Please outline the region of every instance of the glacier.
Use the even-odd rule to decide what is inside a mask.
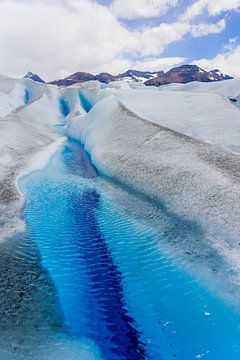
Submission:
[[[1,149],[0,170],[1,242],[24,229],[24,223],[21,218],[23,200],[18,188],[18,181],[21,176],[45,164],[47,160],[64,140],[66,136],[82,140],[95,165],[103,174],[120,182],[144,194],[151,200],[163,203],[169,211],[186,220],[198,224],[204,232],[203,242],[214,249],[235,272],[231,279],[237,285],[240,279],[239,244],[239,211],[240,195],[239,180],[240,120],[239,115],[240,83],[238,79],[214,83],[197,83],[165,85],[159,88],[124,82],[116,82],[106,85],[95,81],[64,87],[36,83],[28,79],[11,79],[1,75],[0,80],[0,99]],[[66,125],[60,132],[58,128],[59,124]]]
[[[240,260],[240,229],[239,225],[240,203],[240,80],[236,79],[214,83],[197,83],[165,85],[159,88],[145,86],[137,83],[115,82],[107,85],[94,81],[65,87],[36,83],[29,79],[12,79],[1,75],[0,80],[0,122],[1,134],[0,147],[1,151],[0,166],[0,242],[4,242],[15,235],[25,231],[25,224],[22,217],[24,202],[19,186],[19,180],[28,173],[44,167],[48,161],[67,138],[80,140],[90,155],[93,163],[103,176],[142,195],[145,202],[164,208],[167,212],[198,229],[195,240],[191,236],[173,247],[181,256],[185,265],[202,276],[208,285],[213,287],[225,298],[239,307]],[[95,344],[90,344],[88,339],[81,344],[65,338],[74,357],[78,347],[86,351],[86,358],[100,358],[97,348],[88,354],[88,348],[94,348]],[[144,216],[148,217],[151,211],[144,208],[137,208],[131,203],[124,203],[127,210],[137,214],[146,211]],[[171,244],[166,244],[167,252]]]
[[[203,235],[200,240],[202,247],[208,248],[208,252],[221,259],[221,270],[216,274],[210,261],[205,272],[217,282],[219,287],[224,283],[232,292],[231,297],[236,301],[236,290],[240,281],[239,242],[239,169],[240,120],[238,107],[228,99],[233,96],[239,98],[240,80],[231,80],[212,85],[208,91],[208,84],[194,83],[188,92],[185,85],[181,91],[172,85],[173,91],[170,91],[171,86],[161,87],[161,90],[138,87],[134,89],[124,84],[121,90],[121,83],[105,88],[96,83],[80,85],[79,90],[92,105],[92,109],[84,115],[74,116],[69,120],[66,126],[68,136],[81,140],[90,154],[94,164],[103,174],[120,182],[145,195],[152,201],[162,202],[168,211],[187,221],[194,223],[202,229]]]
[[[0,220],[2,228],[0,241],[15,234],[19,230],[24,230],[24,225],[20,218],[21,204],[21,196],[17,188],[16,180],[20,173],[28,166],[32,156],[46,146],[60,139],[54,130],[54,125],[59,122],[58,95],[54,88],[41,86],[31,81],[23,79],[19,80],[9,79],[2,76],[0,79],[0,118],[1,136],[0,147],[1,151],[0,170],[0,203],[1,211]],[[28,100],[26,104],[26,91]]]
[[[29,254],[18,253],[23,237],[26,232],[26,225],[23,219],[22,213],[24,205],[24,199],[19,187],[20,179],[30,173],[43,168],[65,140],[65,135],[58,131],[59,124],[65,123],[65,116],[61,104],[61,95],[56,87],[38,84],[28,79],[11,79],[1,75],[0,80],[0,132],[1,136],[0,145],[1,154],[0,161],[0,211],[1,275],[1,308],[2,314],[0,348],[0,356],[2,360],[21,359],[51,359],[62,358],[70,360],[80,357],[89,360],[103,359],[98,348],[91,339],[86,338],[76,339],[61,331],[61,325],[62,317],[52,281],[44,268],[39,267],[38,255],[33,251]],[[33,248],[32,242],[27,247]]]
[[[36,83],[28,79],[11,79],[1,75],[0,84],[1,158],[0,162],[1,200],[1,224],[3,224],[2,239],[16,232],[20,222],[21,196],[17,190],[16,180],[28,165],[35,153],[42,151],[51,144],[61,142],[66,135],[83,141],[96,166],[108,176],[116,178],[152,198],[166,203],[170,210],[199,223],[208,231],[211,239],[216,237],[227,238],[228,250],[231,254],[231,247],[236,245],[239,237],[238,220],[239,175],[240,125],[238,102],[240,98],[240,80],[231,80],[208,84],[204,83],[172,84],[157,88],[122,82],[115,82],[108,85],[94,81],[65,88]],[[60,134],[55,127],[60,123],[66,123],[64,134]],[[236,103],[231,103],[230,98],[237,99]],[[68,108],[67,113],[63,111],[63,105]],[[36,164],[41,159],[31,161]],[[26,104],[26,91],[29,96]]]
[[[154,200],[164,202],[169,210],[184,218],[197,223],[204,228],[207,238],[220,253],[229,257],[238,267],[239,213],[239,166],[240,122],[238,104],[240,97],[240,80],[230,80],[211,84],[196,83],[167,85],[157,88],[123,82],[116,82],[105,85],[93,80],[87,83],[58,88],[52,85],[40,84],[28,79],[12,79],[0,76],[0,101],[1,141],[0,178],[1,184],[0,197],[2,233],[0,241],[25,228],[20,215],[22,204],[22,198],[17,185],[20,175],[40,163],[44,157],[48,158],[63,140],[66,135],[81,140],[90,154],[94,163],[104,174],[130,186]],[[58,124],[65,124],[65,130],[62,134],[57,129]],[[230,102],[233,97],[237,102]]]

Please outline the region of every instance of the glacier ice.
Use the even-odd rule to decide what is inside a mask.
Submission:
[[[218,104],[210,104],[217,121],[203,121],[203,130],[200,125],[200,115],[202,104],[196,101],[193,109],[191,100],[188,108],[188,103],[175,105],[173,101],[171,106],[176,117],[174,127],[170,123],[174,117],[167,124],[167,116],[163,127],[161,123],[162,113],[156,109],[163,107],[153,100],[154,105],[152,111],[158,119],[158,123],[149,120],[153,116],[147,112],[151,105],[151,94],[154,90],[132,90],[133,94],[126,96],[123,91],[105,89],[105,94],[99,93],[94,106],[88,114],[70,119],[67,128],[68,135],[83,142],[87,151],[91,154],[92,160],[102,173],[146,195],[152,200],[163,203],[168,211],[187,221],[197,224],[202,230],[204,234],[201,239],[203,246],[210,246],[214,254],[221,258],[224,265],[222,271],[227,272],[226,267],[231,268],[232,276],[227,277],[226,282],[231,281],[237,286],[240,280],[239,244],[240,234],[239,221],[240,205],[240,159],[238,155],[233,153],[233,140],[238,144],[239,133],[236,129],[239,123],[237,116],[239,112],[228,100],[217,94]],[[186,107],[188,111],[198,119],[196,131],[194,137],[173,128],[180,127],[181,113],[176,111],[178,106]],[[188,131],[195,126],[195,118],[188,116],[185,123]],[[219,143],[215,131],[221,131],[223,142]],[[138,112],[148,114],[148,119],[138,116]],[[233,113],[235,117],[230,127],[228,123]],[[198,138],[197,127],[201,132],[201,142]],[[194,98],[196,93],[190,93],[190,99]],[[211,93],[203,95],[211,98]],[[170,102],[168,102],[168,111],[170,111]],[[176,97],[173,91],[172,100]],[[142,91],[148,95],[139,94]],[[232,126],[235,120],[236,127]],[[208,136],[211,136],[211,145]],[[169,96],[169,90],[165,96]],[[129,103],[133,105],[128,107]]]
[[[54,88],[38,85],[27,79],[17,80],[0,77],[0,130],[1,137],[0,146],[1,153],[0,166],[0,221],[2,228],[1,230],[0,241],[14,234],[19,230],[24,228],[24,224],[21,220],[19,215],[21,207],[21,197],[16,188],[15,179],[26,166],[35,152],[41,150],[46,146],[57,140],[58,136],[54,130],[55,123],[59,122],[60,117],[57,105],[58,103],[58,94]],[[27,88],[28,94],[28,103],[25,105],[25,92]]]
[[[240,120],[238,107],[240,96],[240,79],[208,84],[198,83],[168,85],[157,88],[119,82],[106,85],[96,81],[59,88],[45,84],[39,84],[27,79],[10,79],[1,75],[0,80],[0,129],[1,136],[0,147],[1,151],[0,166],[0,223],[2,228],[0,241],[25,228],[20,216],[22,200],[17,187],[17,179],[27,171],[40,166],[64,139],[64,134],[82,141],[89,152],[95,165],[105,174],[145,194],[148,198],[164,204],[168,210],[183,219],[198,224],[204,231],[204,241],[212,246],[216,253],[235,268],[235,283],[239,282],[240,261],[239,239],[240,231],[239,225],[240,189],[239,185],[240,169]],[[55,127],[59,124],[65,125],[65,131],[59,133]],[[228,99],[237,99],[235,104]],[[65,105],[64,112],[61,104]]]

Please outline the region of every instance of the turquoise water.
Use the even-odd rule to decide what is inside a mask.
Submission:
[[[160,244],[165,240],[166,235],[160,227],[154,226],[150,214],[147,219],[138,209],[138,217],[133,209],[144,207],[144,201],[136,196],[99,176],[82,146],[75,141],[68,141],[51,160],[45,169],[35,172],[21,180],[21,186],[26,198],[24,217],[29,227],[29,235],[39,251],[42,267],[47,270],[54,284],[63,316],[63,327],[68,334],[76,339],[89,338],[98,346],[104,359],[112,360],[151,359],[159,360],[178,359],[238,360],[240,356],[240,318],[238,313],[201,285],[198,280],[188,274],[177,265],[173,257],[162,253]],[[165,214],[169,224],[168,228],[172,238],[180,225],[169,214]],[[189,235],[194,231],[189,227]],[[153,212],[159,212],[156,207]]]

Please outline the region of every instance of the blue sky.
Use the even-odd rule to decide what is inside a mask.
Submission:
[[[224,72],[240,78],[240,0],[50,0],[1,0],[0,5],[0,44],[1,48],[0,59],[1,72],[13,76],[19,76],[30,70],[38,73],[46,79],[52,79],[62,77],[76,71],[88,71],[94,73],[105,71],[113,73],[121,72],[131,68],[142,70],[165,70],[183,63],[195,63],[208,70],[218,68]]]
[[[194,38],[190,35],[186,36],[180,41],[174,42],[168,45],[165,50],[161,54],[162,57],[179,57],[186,58],[185,62],[191,63],[192,61],[201,60],[202,58],[211,59],[222,53],[225,53],[230,41],[230,42],[234,40],[236,46],[240,45],[240,1],[235,1],[231,6],[231,0],[230,2],[229,9],[225,9],[219,13],[213,16],[209,20],[209,13],[205,10],[202,14],[197,17],[198,21],[207,22],[210,20],[212,23],[216,23],[222,19],[226,21],[224,29],[218,33],[212,34],[205,36]],[[186,0],[178,1],[175,7],[171,8],[164,14],[159,16],[147,18],[125,19],[120,20],[124,23],[124,25],[133,29],[149,26],[158,26],[162,23],[169,23],[176,22],[187,9],[198,1]],[[99,3],[103,5],[109,6],[112,2],[111,0],[99,0]],[[218,0],[220,4],[222,2],[224,9],[224,4],[228,4],[229,1],[224,1]]]
[[[223,51],[225,46],[229,43],[229,39],[235,39],[239,42],[240,41],[235,38],[239,38],[240,34],[240,13],[231,12],[227,17],[226,24],[226,28],[221,32],[217,34],[211,34],[207,36],[196,38],[194,39],[190,36],[180,42],[171,44],[167,48],[164,53],[165,56],[185,56],[191,61],[197,59],[201,59],[202,57],[211,58],[215,56],[219,53]],[[214,20],[219,21],[221,16],[217,16]]]

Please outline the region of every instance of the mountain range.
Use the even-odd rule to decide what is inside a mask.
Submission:
[[[136,82],[145,84],[147,86],[159,86],[172,83],[186,83],[194,81],[205,82],[228,80],[233,78],[231,76],[223,74],[220,70],[216,69],[211,71],[206,71],[196,65],[183,65],[181,66],[175,67],[166,72],[162,71],[151,72],[147,71],[128,70],[128,71],[115,75],[107,73],[100,73],[95,75],[87,72],[77,72],[65,78],[52,81],[48,83],[59,86],[69,86],[78,83],[83,83],[88,81],[95,80],[107,84],[114,81]],[[38,82],[45,83],[44,82],[39,75],[29,72],[24,77]]]

